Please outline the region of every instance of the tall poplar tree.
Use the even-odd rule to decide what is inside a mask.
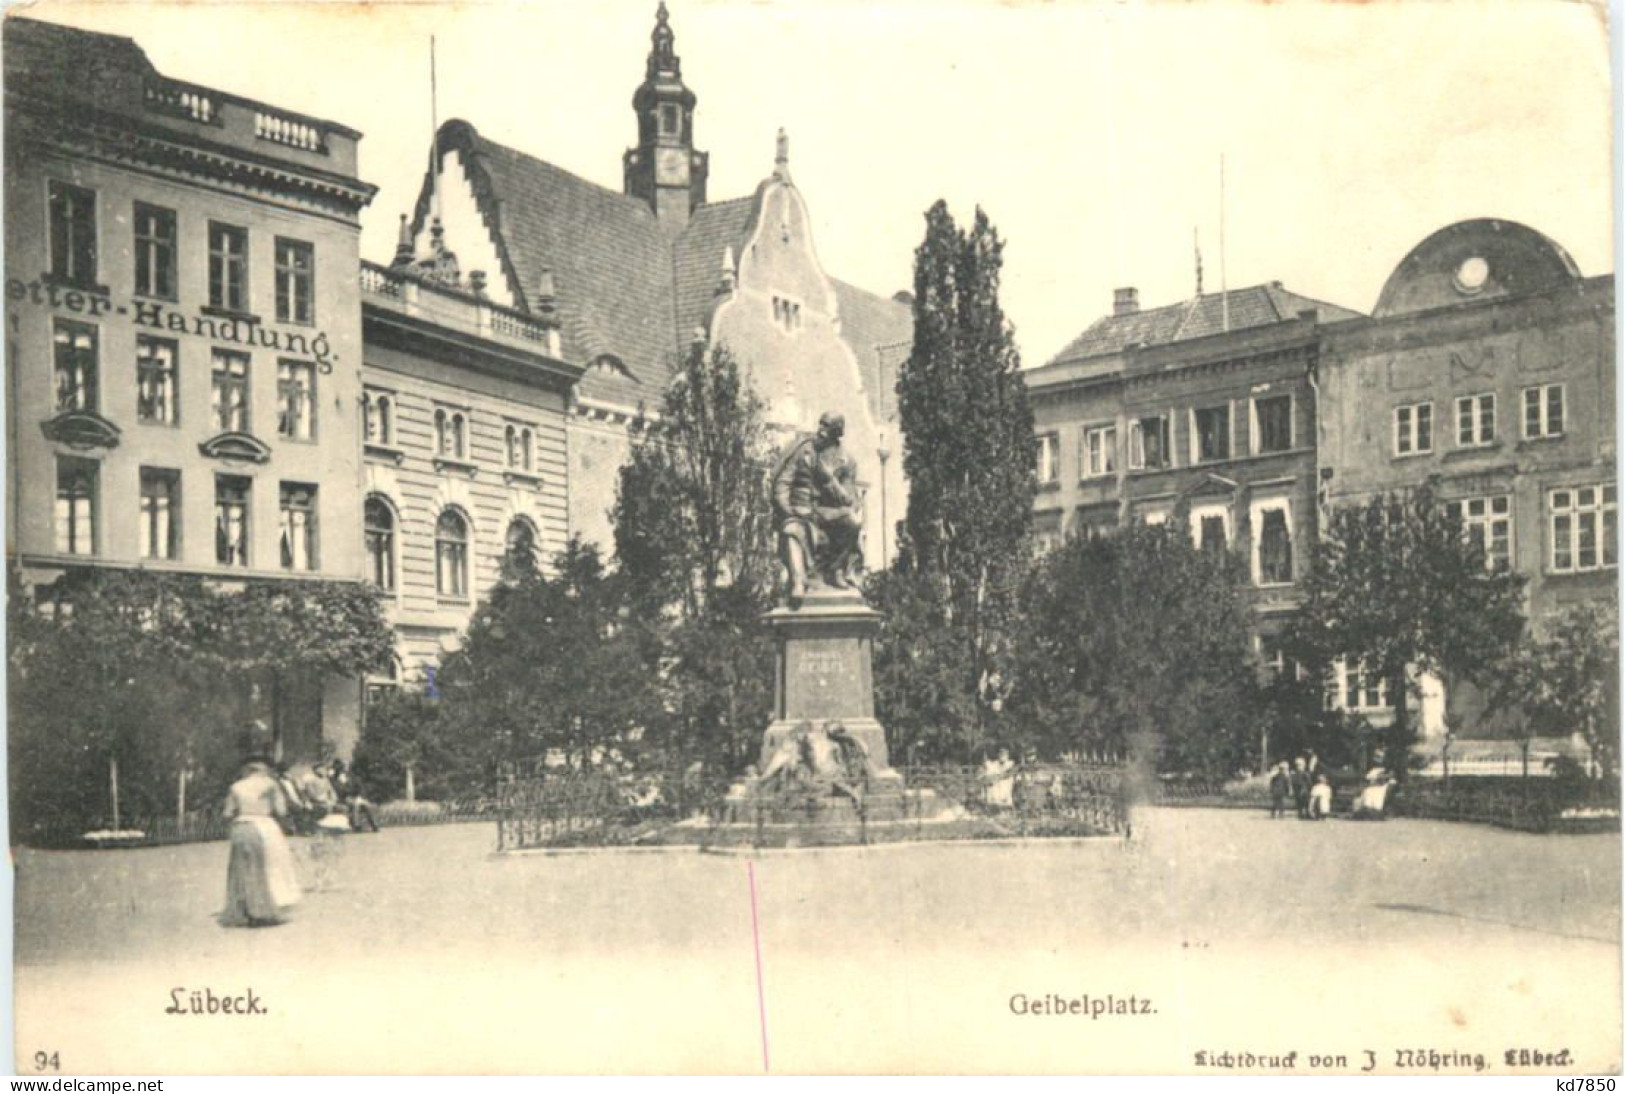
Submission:
[[[936,607],[943,624],[958,634],[966,653],[969,689],[981,689],[998,674],[1008,619],[1025,561],[1036,485],[1033,420],[1012,332],[999,303],[1003,240],[980,208],[969,231],[960,229],[941,200],[926,213],[926,236],[916,252],[913,314],[915,343],[897,381],[905,470],[910,486],[903,565],[936,589]]]

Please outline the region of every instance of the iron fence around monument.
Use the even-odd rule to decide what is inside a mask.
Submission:
[[[614,775],[596,772],[558,772],[507,781],[497,796],[498,851],[603,847],[791,848],[907,842],[1110,836],[1129,832],[1130,808],[1126,768],[1119,763],[1028,765],[997,773],[980,766],[917,766],[897,769],[893,777],[812,783],[789,780],[766,785],[742,779],[695,775]]]

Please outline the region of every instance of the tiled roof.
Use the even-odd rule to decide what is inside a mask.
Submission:
[[[625,367],[590,368],[580,383],[583,394],[629,405],[659,402],[674,362],[671,252],[651,209],[644,202],[593,183],[545,162],[484,138],[466,121],[449,121],[440,129],[440,154],[461,150],[475,192],[489,217],[495,209],[497,245],[522,306],[531,307],[544,270],[553,271],[564,357],[588,365],[608,356]],[[427,212],[427,193],[419,201],[414,230],[420,229]]]
[[[872,412],[882,422],[895,416],[895,389],[897,370],[910,351],[913,333],[911,307],[891,299],[881,297],[831,277],[837,297],[842,337],[853,349],[862,373]]]
[[[676,299],[676,340],[680,347],[690,342],[697,327],[708,327],[722,276],[722,264],[725,251],[732,246],[736,264],[747,240],[758,206],[758,194],[746,197],[703,205],[694,211],[687,226],[675,242],[673,263]]]
[[[520,307],[532,311],[544,270],[552,270],[564,358],[587,366],[612,358],[608,366],[589,368],[578,385],[582,396],[629,406],[658,406],[677,360],[698,327],[709,327],[726,249],[731,246],[737,259],[747,242],[763,193],[699,206],[675,241],[668,239],[647,203],[588,181],[548,163],[482,137],[467,121],[449,121],[440,129],[440,154],[459,150]],[[908,307],[834,280],[845,340],[853,347],[878,412],[895,382],[895,361],[887,378],[880,348],[912,339],[912,320]],[[411,226],[416,236],[428,215],[430,192],[426,179]]]
[[[140,100],[142,78],[158,74],[142,49],[130,38],[77,29],[15,16],[4,19],[4,67],[7,87],[62,98],[95,100],[99,91],[105,98],[110,84],[134,84],[135,102]]]
[[[1120,315],[1110,315],[1096,320],[1050,361],[1051,365],[1119,353],[1131,345],[1154,346],[1193,339],[1296,319],[1302,311],[1315,310],[1322,322],[1358,317],[1357,312],[1285,290],[1278,281],[1217,294],[1207,294],[1176,304]],[[1225,314],[1225,296],[1228,300],[1228,329]]]

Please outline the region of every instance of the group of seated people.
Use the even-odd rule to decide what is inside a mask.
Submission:
[[[375,833],[379,830],[373,805],[361,792],[342,760],[334,759],[326,765],[304,762],[278,765],[278,780],[289,805],[289,823],[294,833],[306,835],[352,831],[361,832],[365,826]]]

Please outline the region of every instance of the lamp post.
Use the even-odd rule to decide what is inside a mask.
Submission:
[[[881,529],[881,545],[882,551],[881,568],[886,569],[889,564],[888,546],[887,487],[887,476],[886,472],[890,451],[887,445],[887,433],[883,426],[879,431],[879,446],[877,451],[881,466],[880,483]]]

